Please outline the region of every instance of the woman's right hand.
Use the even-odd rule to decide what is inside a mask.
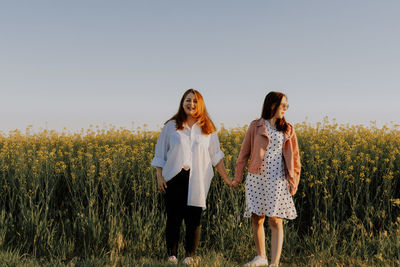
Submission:
[[[157,178],[158,188],[159,191],[165,194],[166,192],[167,184],[165,180],[162,176],[158,176]]]
[[[162,169],[161,167],[157,167],[156,170],[157,176],[157,180],[158,186],[157,186],[159,191],[165,194],[166,192],[167,184],[163,176],[162,175]]]

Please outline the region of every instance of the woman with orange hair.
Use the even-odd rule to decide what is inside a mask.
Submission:
[[[211,181],[214,175],[212,166],[215,166],[225,183],[231,186],[231,181],[228,177],[223,162],[224,153],[221,151],[216,129],[207,112],[202,95],[197,90],[189,89],[182,95],[178,111],[173,117],[166,122],[158,139],[152,164],[156,169],[159,192],[164,192],[167,212],[166,238],[167,250],[170,263],[178,263],[177,256],[180,227],[183,219],[186,226],[186,234],[185,243],[186,257],[182,263],[189,264],[194,262],[193,256],[195,255],[200,237],[200,225],[201,213],[206,207],[206,199]]]

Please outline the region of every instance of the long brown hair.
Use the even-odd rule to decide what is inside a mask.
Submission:
[[[188,94],[193,93],[197,101],[196,111],[192,116],[197,120],[197,124],[201,127],[203,134],[208,135],[216,131],[216,127],[210,118],[206,109],[203,97],[197,90],[193,89],[188,89],[183,95],[180,102],[179,106],[178,111],[173,117],[169,119],[166,123],[172,120],[176,121],[176,129],[182,131],[184,122],[187,120],[187,116],[183,108],[183,103],[186,98]]]
[[[274,116],[278,109],[281,103],[283,97],[287,97],[286,95],[280,92],[276,92],[272,91],[267,94],[265,98],[262,110],[261,117],[266,120],[270,119]],[[278,131],[281,131],[286,132],[288,128],[288,124],[285,119],[284,117],[281,119],[277,119],[276,121],[276,125],[275,125]]]

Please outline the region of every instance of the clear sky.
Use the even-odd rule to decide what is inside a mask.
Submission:
[[[61,130],[64,126],[71,130],[106,124],[135,128],[146,123],[149,129],[157,129],[177,111],[180,98],[186,89],[195,88],[203,94],[209,113],[218,127],[223,122],[228,128],[246,124],[259,116],[264,97],[271,89],[287,93],[290,107],[286,115],[288,121],[294,123],[306,120],[311,123],[322,121],[325,115],[342,123],[369,125],[371,119],[381,125],[390,122],[400,123],[400,1],[394,0],[277,1],[259,0],[201,0],[144,0],[140,1],[118,0],[66,0],[30,1],[10,0],[0,2],[0,130],[6,133],[16,128],[24,130],[28,126]]]

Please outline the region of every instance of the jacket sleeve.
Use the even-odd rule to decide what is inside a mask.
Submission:
[[[293,128],[293,139],[291,143],[292,148],[293,158],[294,174],[293,181],[296,187],[298,186],[300,178],[301,168],[300,158],[299,151],[298,143],[296,134]]]
[[[251,147],[254,129],[254,125],[250,124],[245,135],[244,139],[242,143],[240,152],[236,162],[235,171],[235,176],[234,180],[238,182],[240,182],[243,180],[243,176],[244,170],[247,164],[251,151]]]

